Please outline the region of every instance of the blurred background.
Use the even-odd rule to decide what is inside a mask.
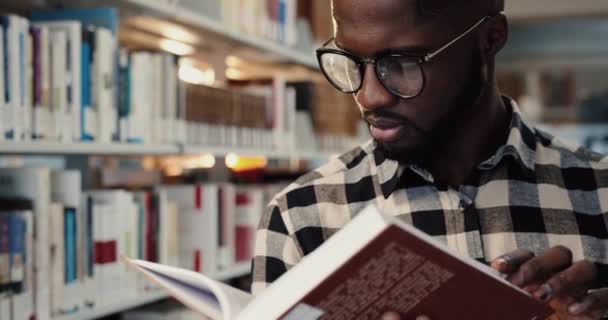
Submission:
[[[0,0],[0,246],[0,319],[98,319],[199,319],[160,290],[123,267],[116,257],[124,255],[192,269],[248,291],[255,228],[267,201],[294,179],[369,138],[351,96],[338,93],[321,76],[313,51],[333,35],[329,0],[80,0]],[[605,0],[506,0],[506,11],[512,26],[509,45],[498,57],[498,78],[502,92],[516,99],[529,120],[552,133],[601,153],[608,153],[608,5]]]

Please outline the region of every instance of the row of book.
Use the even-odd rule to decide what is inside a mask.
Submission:
[[[141,277],[129,272],[119,257],[125,256],[184,268],[211,275],[241,263],[249,263],[253,253],[255,231],[265,204],[279,186],[240,186],[229,184],[207,184],[168,186],[158,186],[146,191],[106,190],[82,191],[80,172],[71,170],[50,170],[46,168],[4,168],[0,173],[0,318],[10,320],[29,319],[33,316],[44,320],[110,305],[148,293],[158,289]]]
[[[117,40],[118,14],[115,9],[75,9],[34,12],[29,19],[10,14],[0,17],[0,60],[2,64],[0,71],[0,119],[0,140],[28,140],[32,139],[68,142],[77,141],[174,143],[184,139],[183,102],[180,107],[177,57],[166,53],[130,52],[119,48]]]
[[[250,35],[271,40],[289,46],[295,46],[298,41],[297,23],[298,5],[299,0],[227,0],[221,2],[221,13],[222,21],[227,27],[244,33]]]

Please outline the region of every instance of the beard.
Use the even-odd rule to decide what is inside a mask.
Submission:
[[[451,103],[449,103],[450,108],[438,119],[430,130],[424,130],[416,126],[408,119],[402,119],[411,124],[407,126],[407,134],[411,136],[416,143],[408,145],[399,144],[399,142],[393,143],[387,143],[376,141],[377,144],[385,154],[386,158],[410,164],[422,164],[428,160],[433,154],[435,150],[441,150],[442,146],[458,135],[458,131],[470,125],[471,117],[480,107],[480,99],[485,89],[487,81],[482,74],[482,69],[480,52],[475,50],[472,61],[470,70],[462,90]]]

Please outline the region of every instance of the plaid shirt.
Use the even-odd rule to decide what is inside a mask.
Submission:
[[[253,269],[252,293],[257,294],[300,261],[351,220],[361,210],[372,202],[384,213],[396,216],[438,239],[456,252],[486,263],[517,248],[526,248],[538,254],[553,246],[562,245],[572,250],[574,261],[585,259],[596,263],[600,270],[602,286],[608,288],[608,158],[568,144],[528,125],[523,119],[515,102],[509,101],[513,111],[507,143],[499,148],[493,157],[479,165],[470,178],[457,190],[434,183],[433,176],[423,168],[411,165],[404,165],[386,158],[380,148],[370,142],[347,153],[301,178],[276,196],[270,203],[259,225]]]

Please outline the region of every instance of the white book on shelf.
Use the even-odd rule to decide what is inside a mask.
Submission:
[[[95,268],[94,235],[94,221],[93,200],[89,195],[81,193],[81,199],[82,219],[79,221],[83,224],[79,224],[79,243],[83,247],[79,247],[79,252],[81,252],[81,262],[84,266],[82,282],[82,286],[83,290],[82,295],[85,308],[93,308],[96,304],[96,297]]]
[[[64,260],[64,214],[63,207],[57,203],[51,204],[51,209],[49,215],[49,243],[51,248],[51,252],[49,257],[50,307],[51,316],[55,318],[64,314],[64,289],[65,285]]]
[[[50,247],[48,239],[49,213],[51,203],[50,186],[50,172],[48,168],[0,168],[0,195],[10,197],[20,197],[28,199],[32,201],[34,210],[34,215],[32,224],[35,236],[33,244],[34,259],[36,266],[33,272],[33,279],[35,310],[37,319],[46,320],[50,319],[50,311],[49,262]]]
[[[38,38],[34,40],[37,48],[35,52],[37,64],[34,72],[34,76],[40,87],[38,92],[39,96],[34,101],[32,117],[32,129],[35,139],[45,140],[50,138],[52,134],[51,104],[51,50],[50,33],[48,27],[35,24],[33,25],[38,31]]]
[[[163,130],[164,136],[161,142],[164,143],[178,143],[176,130],[177,130],[176,121],[177,123],[178,105],[177,106],[178,99],[177,89],[178,81],[178,74],[176,61],[176,57],[170,54],[163,54],[163,84],[162,86],[164,90],[163,113]]]
[[[53,120],[52,123],[52,139],[65,142],[69,140],[70,136],[68,130],[69,126],[69,122],[67,106],[67,86],[66,77],[67,33],[64,31],[57,30],[50,31],[51,43],[51,111]]]
[[[25,44],[24,46],[25,50],[23,60],[24,58],[23,74],[24,72],[23,105],[23,118],[22,122],[23,126],[22,136],[22,140],[31,140],[33,133],[33,39],[30,30],[30,26],[28,21],[24,19],[22,27],[23,28]]]
[[[215,273],[217,269],[218,253],[219,242],[218,237],[219,211],[219,189],[217,185],[196,185],[192,186],[181,186],[161,187],[159,188],[166,191],[169,199],[177,204],[179,212],[178,225],[179,265],[184,268],[209,274]]]
[[[282,128],[284,132],[284,138],[283,145],[287,149],[294,151],[296,146],[296,114],[297,102],[296,89],[292,87],[287,87],[285,90],[285,102],[283,106],[284,112],[283,114],[285,118],[284,121],[284,127]]]
[[[15,124],[15,140],[24,140],[28,133],[29,128],[27,127],[30,122],[26,120],[29,115],[28,110],[32,108],[28,104],[28,80],[27,76],[28,66],[28,57],[29,55],[28,48],[31,48],[29,30],[29,21],[22,17],[18,16],[16,21],[18,25],[18,36],[19,44],[18,48],[19,54],[18,60],[19,78],[19,89],[17,93],[18,97],[17,98],[18,103],[16,111]]]
[[[94,204],[99,204],[107,206],[101,212],[105,211],[105,215],[101,217],[102,229],[101,238],[100,242],[101,246],[106,248],[106,256],[102,259],[103,263],[99,266],[104,270],[104,278],[97,281],[97,285],[104,296],[102,304],[114,302],[119,299],[128,298],[133,298],[136,293],[136,284],[134,279],[128,275],[127,270],[118,262],[117,257],[126,253],[136,251],[132,249],[135,245],[136,240],[132,236],[133,232],[132,227],[137,216],[136,208],[131,194],[125,191],[119,190],[113,191],[95,191],[87,193],[92,196]],[[96,249],[98,247],[96,240]]]
[[[15,15],[3,15],[2,20],[4,29],[5,45],[4,67],[6,83],[5,84],[6,92],[4,113],[2,118],[5,138],[11,140],[16,140],[17,120],[19,115],[18,110],[20,107],[20,87],[21,83],[19,70],[20,40],[20,18]]]
[[[114,106],[114,88],[113,83],[115,47],[116,43],[115,39],[110,30],[103,28],[98,28],[95,30],[94,63],[92,81],[93,86],[92,95],[94,98],[93,102],[98,113],[98,128],[97,140],[102,143],[110,143],[113,139],[113,135],[116,130],[117,122],[117,112]]]
[[[159,53],[152,54],[151,77],[152,85],[151,90],[148,94],[152,96],[152,103],[150,111],[151,121],[151,126],[150,130],[151,138],[151,143],[156,144],[161,143],[164,129],[162,125],[162,117],[164,98],[164,93],[165,89],[163,86],[164,82],[163,77],[163,56]]]
[[[235,257],[237,263],[243,263],[251,261],[255,247],[255,236],[258,225],[260,222],[265,205],[264,200],[264,194],[262,189],[257,187],[241,187],[237,188],[235,215]]]
[[[128,140],[146,143],[150,143],[149,137],[150,111],[152,101],[150,91],[152,89],[150,85],[151,81],[151,55],[147,52],[134,52],[131,56],[131,66],[132,70],[131,77],[131,113],[128,122]]]
[[[219,222],[217,226],[220,237],[220,241],[218,259],[218,264],[220,268],[229,268],[235,264],[235,250],[236,246],[235,241],[235,230],[236,226],[235,222],[236,200],[236,189],[234,185],[230,184],[221,184],[219,187]]]
[[[178,213],[175,202],[169,200],[166,190],[159,189],[155,192],[158,198],[159,220],[159,239],[158,243],[159,249],[159,255],[158,253],[159,262],[163,264],[177,266],[178,264],[177,246],[178,240],[177,238],[178,234]]]
[[[11,319],[11,299],[10,295],[6,294],[2,293],[4,294],[0,294],[0,318],[3,319]]]
[[[104,260],[106,257],[106,253],[96,252],[97,257],[94,268],[94,283],[96,297],[95,304],[95,308],[111,304],[114,300],[110,298],[116,294],[109,282],[119,283],[120,279],[114,270],[116,268],[109,262]],[[100,203],[93,201],[92,207],[93,217],[93,240],[97,250],[115,247],[117,241],[115,236],[111,231],[116,229],[111,227],[111,223],[108,221],[112,214],[110,205]]]
[[[285,0],[286,11],[285,24],[285,42],[287,46],[292,47],[296,45],[298,40],[297,23],[297,15],[298,5],[297,0]]]
[[[67,126],[66,134],[68,134],[67,139],[71,141],[80,141],[82,136],[81,123],[82,89],[81,90],[82,82],[81,70],[82,64],[82,23],[78,21],[65,20],[67,21],[57,21],[36,23],[36,25],[48,27],[52,32],[57,31],[62,31],[66,33],[67,47],[69,52],[66,51],[67,57],[66,56],[65,80],[68,92],[67,95]]]
[[[64,244],[63,248],[65,260],[69,265],[64,265],[66,272],[69,270],[69,274],[65,274],[63,293],[63,304],[61,308],[62,312],[69,313],[84,307],[84,301],[82,292],[83,268],[81,261],[83,252],[78,250],[82,245],[78,236],[79,228],[82,224],[83,214],[81,206],[82,190],[82,179],[80,171],[76,170],[55,170],[51,172],[51,200],[62,205],[64,212],[64,220],[61,221],[64,225]],[[66,227],[69,222],[71,228],[69,231]]]

